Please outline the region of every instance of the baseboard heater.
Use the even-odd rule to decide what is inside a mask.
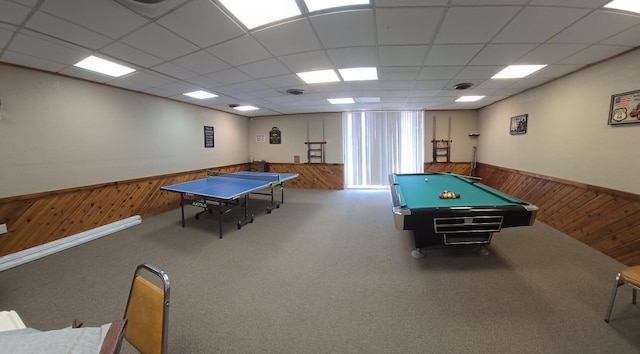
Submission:
[[[54,241],[41,245],[0,257],[0,272],[17,266],[67,249],[114,233],[139,224],[143,221],[140,216],[136,215],[122,220],[105,225]]]

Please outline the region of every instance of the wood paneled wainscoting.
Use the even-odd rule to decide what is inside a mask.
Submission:
[[[337,190],[344,189],[344,164],[320,164],[313,163],[309,164],[305,163],[269,163],[269,172],[274,172],[283,173],[287,172],[292,173],[298,173],[299,177],[286,182],[286,187],[298,188],[321,189],[328,189]]]
[[[0,235],[0,257],[54,241],[137,215],[144,218],[174,209],[179,207],[180,199],[178,194],[159,191],[161,186],[182,182],[205,177],[205,169],[187,172],[93,185],[5,198],[0,199],[0,223],[7,223],[8,233]],[[247,169],[248,163],[218,168],[221,172],[231,172]]]
[[[178,183],[205,177],[205,169],[187,172],[93,185],[5,198],[0,198],[0,223],[7,223],[8,233],[0,235],[0,257],[54,241],[137,215],[145,218],[180,207],[180,198],[178,194],[160,191],[161,186]],[[271,163],[270,170],[274,172],[294,172],[300,174],[299,178],[286,182],[288,188],[344,189],[343,164],[287,164]],[[249,170],[249,163],[214,168],[222,173]]]
[[[596,249],[628,266],[640,264],[640,195],[580,183],[484,164],[478,164],[478,174],[482,179],[482,183],[538,206],[537,220],[542,222]]]

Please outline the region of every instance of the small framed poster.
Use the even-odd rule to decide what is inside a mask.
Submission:
[[[511,117],[510,128],[510,133],[511,135],[515,135],[526,134],[527,130],[527,126],[528,114],[525,114],[517,116]]]
[[[214,127],[212,126],[204,126],[204,147],[207,148],[213,148],[214,146]]]

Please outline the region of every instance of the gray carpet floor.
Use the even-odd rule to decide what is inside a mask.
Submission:
[[[165,270],[171,279],[169,353],[640,353],[640,305],[631,305],[631,290],[627,287],[620,288],[610,325],[603,321],[615,276],[624,265],[542,223],[529,227],[505,229],[494,235],[488,256],[481,256],[468,246],[427,250],[427,257],[418,260],[409,254],[413,247],[411,232],[394,229],[388,190],[345,190],[341,191],[286,189],[284,205],[270,213],[256,209],[254,222],[237,231],[238,210],[226,215],[224,222],[224,239],[218,239],[216,218],[205,215],[196,221],[193,217],[197,208],[186,207],[187,227],[180,227],[180,209],[143,220],[140,225],[0,273],[0,309],[16,310],[28,326],[43,330],[66,327],[77,317],[90,327],[121,318],[134,269],[140,263],[150,263]],[[264,200],[251,201],[256,208],[266,205]],[[134,352],[127,345],[122,352]]]

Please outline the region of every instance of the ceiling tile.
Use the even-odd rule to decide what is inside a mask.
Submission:
[[[426,7],[422,8],[384,8],[376,10],[376,31],[378,38],[378,44],[383,45],[420,44],[427,44],[431,43],[435,36],[437,26],[440,22],[445,10],[444,8],[433,8]]]
[[[152,23],[127,36],[122,39],[123,42],[151,54],[166,60],[171,60],[197,50],[199,48],[175,34],[160,26]]]
[[[36,57],[17,52],[7,51],[2,56],[2,61],[8,63],[19,65],[51,72],[58,72],[64,69],[68,65],[50,60]]]
[[[172,62],[165,62],[165,63],[152,67],[150,71],[158,72],[173,78],[182,80],[186,80],[198,76],[198,74]]]
[[[526,4],[529,0],[452,0],[452,5],[471,5],[475,6],[484,5],[522,5]]]
[[[7,1],[0,1],[0,22],[5,22],[10,24],[19,25],[24,21],[30,12],[32,8],[18,4]]]
[[[521,9],[518,7],[455,7],[449,9],[441,26],[435,41],[438,44],[461,44],[480,43],[487,42],[497,34],[515,15]]]
[[[534,44],[489,44],[479,52],[469,64],[470,65],[492,65],[500,64],[509,65],[514,63],[518,59],[537,46]]]
[[[307,19],[299,19],[263,29],[253,33],[253,35],[269,52],[275,56],[290,54],[307,51],[323,49],[311,26]]]
[[[37,12],[27,22],[26,27],[42,33],[45,33],[52,37],[77,44],[95,50],[109,44],[112,40],[109,38],[87,29],[45,13],[41,12]]]
[[[174,60],[172,62],[199,74],[203,75],[229,68],[229,65],[205,51],[202,50]]]
[[[290,74],[282,75],[271,77],[261,79],[262,82],[271,87],[276,88],[300,88],[305,86],[296,75]]]
[[[133,90],[142,90],[163,85],[168,84],[170,81],[163,77],[150,72],[137,72],[126,76],[121,78],[117,78],[108,84],[116,86]]]
[[[515,64],[553,64],[587,47],[585,44],[542,44],[518,60]]]
[[[161,63],[163,60],[157,57],[120,42],[115,42],[99,50],[101,52],[130,63],[135,63],[139,66],[147,68]]]
[[[147,23],[147,20],[128,10],[114,1],[90,0],[66,0],[62,1],[44,1],[39,9],[55,16],[115,39],[123,36],[133,30]]]
[[[418,76],[419,70],[420,72],[420,67],[381,67],[379,69],[380,75],[380,79],[385,80],[416,80]]]
[[[333,65],[324,51],[314,51],[312,52],[301,53],[283,56],[277,58],[293,73],[327,69],[333,69]]]
[[[211,1],[205,0],[194,0],[181,7],[156,21],[163,26],[185,38],[202,48],[217,44],[232,38],[240,36],[246,32],[237,25],[215,5]]]
[[[460,71],[464,67],[460,66],[428,66],[421,69],[417,80],[426,80],[447,79],[451,79],[455,77]]]
[[[487,79],[491,77],[497,73],[505,67],[503,66],[465,66],[456,77],[456,79]]]
[[[412,46],[379,46],[378,49],[379,60],[380,66],[420,66],[423,62],[429,47],[425,46],[414,45]]]
[[[545,41],[587,14],[590,10],[584,9],[558,8],[541,7],[531,7],[523,10],[491,41],[494,43],[541,43]]]
[[[240,82],[249,81],[253,79],[252,77],[237,69],[233,68],[225,70],[206,75],[207,77],[224,85],[234,84]]]
[[[627,46],[631,46],[633,47],[640,46],[640,24],[627,30],[619,33],[608,38],[601,43],[606,44]]]
[[[349,11],[313,16],[310,19],[312,24],[316,31],[321,42],[325,48],[336,48],[350,46],[367,46],[375,44],[375,32],[373,11],[369,9],[365,10]]]
[[[89,50],[36,33],[23,30],[21,33],[16,36],[9,46],[9,50],[35,57],[43,58],[63,64],[72,65],[83,59],[91,54]]]
[[[121,4],[126,8],[146,18],[152,19],[156,19],[164,15],[189,0],[162,0],[150,5],[151,4],[142,3],[130,0],[114,0]],[[103,1],[101,0],[91,0],[94,1]],[[75,0],[78,1],[83,1],[81,0]]]
[[[602,60],[631,49],[631,47],[616,46],[610,45],[593,45],[559,62],[559,64],[588,64]]]
[[[430,47],[427,57],[424,63],[426,65],[432,66],[445,65],[467,65],[471,60],[484,46],[480,44],[472,44],[470,45],[434,45]]]
[[[590,43],[602,41],[618,33],[640,24],[640,17],[632,16],[625,14],[601,11],[597,11],[585,17],[549,40],[553,43]]]
[[[602,6],[611,1],[612,0],[531,0],[530,5],[540,5],[557,6],[561,7],[564,6],[569,7],[588,8],[593,9],[598,8]]]
[[[245,35],[217,45],[207,49],[207,51],[226,62],[233,65],[241,65],[265,59],[270,58],[271,54],[257,41],[252,37],[248,35]]]
[[[375,67],[379,66],[377,51],[376,47],[372,46],[367,46],[365,47],[358,47],[340,48],[328,49],[327,52],[334,65],[339,68],[360,67]]]
[[[291,72],[282,64],[278,61],[274,59],[268,59],[262,61],[244,65],[237,67],[242,71],[256,79],[286,74]]]

